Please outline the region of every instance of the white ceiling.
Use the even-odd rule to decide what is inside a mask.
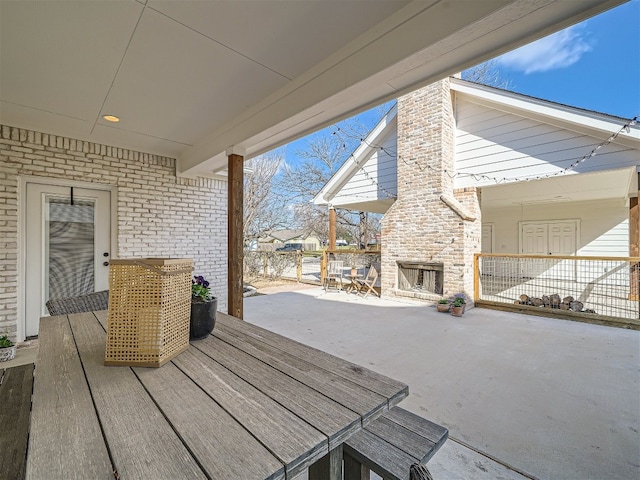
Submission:
[[[505,184],[486,186],[482,187],[481,203],[483,211],[491,209],[546,205],[570,202],[581,202],[611,200],[617,200],[622,204],[628,201],[629,197],[636,194],[638,173],[635,167],[590,173],[570,174],[559,177],[552,177],[528,182],[524,181]],[[331,201],[333,207],[357,211],[362,211],[385,214],[396,200],[389,198],[367,201],[358,198],[342,197],[337,197]]]
[[[621,0],[334,0],[145,0],[75,0],[42,1],[0,0],[0,123],[100,143],[178,158],[179,169],[184,175],[209,174],[226,168],[226,151],[249,155],[259,154],[341,119],[625,2]],[[105,113],[120,116],[121,122],[112,125],[101,118]]]
[[[630,194],[637,195],[637,186],[636,182],[637,176],[636,168],[624,168],[621,169],[590,173],[572,174],[526,182],[521,182],[491,186],[483,186],[481,201],[483,209],[512,207],[518,206],[552,204],[568,202],[581,202],[616,199],[622,203],[628,201]]]

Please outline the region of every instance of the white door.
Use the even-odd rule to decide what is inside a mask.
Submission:
[[[573,255],[576,251],[576,226],[575,222],[559,222],[557,223],[550,223],[548,226],[548,250],[550,255],[557,255],[564,256]]]
[[[547,224],[534,224],[528,223],[522,225],[521,238],[521,254],[528,255],[549,255],[548,246],[548,235]]]
[[[558,256],[567,256],[575,254],[577,250],[577,234],[578,222],[574,221],[537,223],[527,222],[521,224],[521,254],[528,255],[536,255],[549,257]],[[532,278],[537,277],[543,274],[556,278],[571,280],[575,279],[574,263],[565,261],[554,261],[542,259],[523,259],[521,263],[521,273],[523,277]]]
[[[528,222],[521,225],[521,254],[530,255],[552,255],[566,256],[575,254],[577,250],[577,221],[568,221],[566,222],[532,223]]]
[[[45,302],[51,298],[63,298],[108,289],[108,262],[110,254],[111,217],[110,200],[110,191],[79,188],[65,186],[56,186],[27,182],[26,193],[26,236],[25,323],[25,336],[34,336],[38,334],[39,317],[47,315]]]

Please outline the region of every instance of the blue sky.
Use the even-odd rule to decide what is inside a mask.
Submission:
[[[499,57],[496,61],[501,75],[511,81],[512,89],[517,92],[569,105],[627,118],[640,115],[640,0],[633,0],[604,13]]]
[[[568,105],[622,117],[628,119],[640,115],[640,0],[634,0],[497,58],[495,64],[502,78],[509,81],[510,90],[520,93]],[[288,162],[295,161],[295,152],[305,148],[308,136],[286,146],[285,157]],[[372,127],[381,114],[374,109],[358,116],[360,121]],[[328,132],[334,131],[336,127],[329,127]]]

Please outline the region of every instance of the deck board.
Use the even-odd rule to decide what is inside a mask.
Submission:
[[[230,415],[173,364],[169,362],[158,370],[139,367],[134,368],[135,373],[172,425],[181,433],[182,439],[198,459],[210,477],[218,480],[257,479],[280,480],[285,478],[284,465]]]
[[[27,478],[34,479],[64,478],[93,479],[113,479],[113,470],[103,438],[101,430],[68,321],[66,315],[41,319],[39,335],[48,337],[48,342],[40,342],[35,371],[35,376],[51,380],[46,382],[35,382],[34,387],[29,444],[29,456],[27,464]]]
[[[283,406],[305,420],[329,438],[329,449],[333,449],[341,443],[344,437],[349,435],[360,428],[361,420],[359,415],[317,391],[279,371],[274,371],[272,367],[214,336],[192,343],[195,347],[227,368],[239,374],[257,388]]]
[[[196,462],[152,400],[129,367],[110,367],[104,365],[106,334],[100,324],[96,322],[93,313],[69,314],[76,343],[93,397],[100,415],[105,437],[112,455],[115,469],[121,478],[150,479],[161,478],[184,479],[205,479],[206,477]]]
[[[388,408],[388,399],[360,385],[331,372],[319,372],[317,368],[313,363],[290,354],[258,339],[242,335],[223,325],[220,329],[214,330],[214,335],[224,341],[279,370],[284,373],[313,388],[325,392],[337,402],[347,408],[360,414],[365,422],[371,417],[377,416]]]
[[[241,323],[242,331],[267,344],[293,354],[315,365],[337,374],[348,380],[390,399],[390,407],[398,403],[408,395],[409,391],[407,385],[366,368],[296,341],[291,339],[285,338],[280,335],[260,327],[222,313],[218,311],[216,328],[225,329],[238,329]]]
[[[410,430],[434,443],[435,448],[430,451],[428,456],[423,458],[423,462],[427,462],[438,450],[448,438],[448,430],[444,427],[434,423],[409,411],[397,408],[391,410],[383,415],[380,420],[392,421]]]
[[[25,476],[26,456],[30,417],[34,364],[27,364],[4,369],[0,369],[0,465],[0,479],[20,479]]]
[[[290,477],[300,472],[312,462],[328,453],[328,440],[326,436],[241,378],[218,363],[214,362],[197,348],[191,348],[174,358],[173,363],[201,387],[205,392],[214,397],[221,407],[241,423],[263,444],[268,446],[277,458],[287,466],[286,473]]]

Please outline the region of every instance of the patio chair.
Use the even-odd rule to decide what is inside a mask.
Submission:
[[[333,281],[337,290],[339,282],[341,291],[343,288],[343,275],[344,261],[329,261],[328,264],[327,274],[324,283],[325,292],[327,291]]]
[[[50,315],[62,315],[108,309],[109,295],[109,290],[106,290],[78,296],[56,299],[51,299],[45,303]]]
[[[378,296],[379,296],[378,292],[374,288],[376,282],[378,277],[378,271],[375,265],[373,263],[370,267],[366,277],[363,279],[356,279],[355,282],[357,283],[359,292],[364,292],[364,298],[371,292]]]

